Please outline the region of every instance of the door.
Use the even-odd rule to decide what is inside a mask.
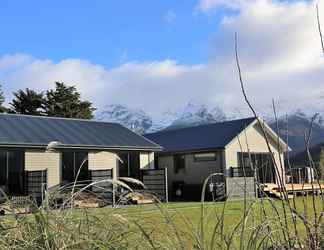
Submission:
[[[239,160],[238,165],[241,172],[243,172],[243,167],[247,176],[250,176],[250,172],[252,177],[253,172],[255,171],[257,180],[259,183],[275,183],[275,170],[273,161],[270,153],[243,153],[239,152],[238,162]]]

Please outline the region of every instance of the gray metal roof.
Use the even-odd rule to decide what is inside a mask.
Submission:
[[[198,126],[180,129],[169,130],[165,130],[155,133],[143,135],[147,138],[162,146],[165,152],[176,152],[197,151],[201,151],[214,149],[223,148],[236,136],[254,121],[257,120],[253,117],[244,119],[228,121],[224,122]]]
[[[47,146],[49,142],[56,141],[60,142],[64,148],[113,149],[138,150],[136,149],[159,150],[162,148],[144,137],[133,132],[119,124],[78,119],[74,119],[47,117],[20,115],[4,114],[0,114],[0,146],[4,147],[7,146],[16,147],[20,146],[25,147],[42,147]]]

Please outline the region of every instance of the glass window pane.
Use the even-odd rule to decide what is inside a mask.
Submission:
[[[74,179],[76,178],[79,170],[81,168],[80,172],[78,176],[78,181],[88,180],[88,153],[86,152],[76,152],[75,155],[75,174]]]
[[[195,154],[194,157],[194,161],[215,161],[216,159],[216,154],[214,153],[198,153],[200,154]]]
[[[68,152],[68,151],[62,153],[62,179],[65,184],[72,183],[74,182],[77,176],[79,168],[82,167],[79,174],[78,179],[78,181],[87,180],[88,180],[88,153],[86,152]]]
[[[185,171],[185,155],[175,155],[174,158],[174,173],[178,173],[180,170]]]
[[[7,152],[3,151],[0,151],[0,186],[3,186],[7,184]],[[3,188],[4,190],[4,187]]]
[[[74,180],[74,153],[72,152],[63,152],[62,155],[62,178],[63,182],[68,183],[72,183]]]
[[[24,152],[22,151],[9,151],[8,154],[8,186],[10,194],[23,194],[24,188]]]

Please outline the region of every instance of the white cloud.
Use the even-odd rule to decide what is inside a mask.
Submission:
[[[285,109],[303,107],[309,108],[313,111],[324,111],[323,97],[324,89],[324,67],[317,30],[314,2],[282,2],[266,0],[257,0],[252,2],[246,1],[238,7],[237,13],[224,17],[212,40],[213,53],[210,61],[197,65],[185,65],[169,59],[159,61],[135,62],[124,62],[119,66],[108,69],[102,66],[81,59],[68,59],[56,62],[34,58],[28,55],[6,55],[0,58],[0,82],[3,82],[7,94],[14,89],[30,87],[40,90],[52,87],[54,81],[63,81],[70,84],[75,84],[85,98],[90,99],[99,108],[107,104],[122,104],[135,108],[140,108],[152,115],[157,116],[166,110],[174,111],[181,108],[187,101],[193,99],[211,105],[219,105],[229,112],[238,112],[242,114],[247,114],[247,108],[243,101],[234,60],[234,32],[239,32],[240,57],[247,91],[252,101],[258,108],[262,112],[270,107],[272,97],[280,102],[280,114]],[[233,5],[244,1],[231,1]],[[323,6],[321,13],[324,22]]]
[[[235,10],[242,8],[242,7],[250,2],[253,2],[253,0],[200,0],[196,7],[196,10],[205,13],[209,13],[209,12],[217,10],[217,9],[222,7],[230,9]]]
[[[175,12],[172,10],[168,10],[163,16],[163,20],[167,23],[170,23],[174,22],[177,16]]]

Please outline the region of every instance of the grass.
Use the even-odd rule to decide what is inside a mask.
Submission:
[[[134,220],[141,221],[142,225],[150,232],[150,236],[158,241],[163,239],[172,229],[166,221],[166,217],[161,211],[167,211],[168,215],[176,226],[177,230],[180,230],[187,242],[187,247],[192,248],[195,246],[194,234],[198,235],[201,223],[201,214],[202,208],[200,202],[183,202],[177,203],[162,204],[161,206],[151,205],[145,205],[115,209],[114,211],[121,215],[125,220],[130,221]],[[203,226],[205,230],[205,241],[211,244],[213,233],[219,222],[219,216],[223,214],[223,219],[221,222],[223,225],[224,235],[230,235],[235,229],[242,218],[244,211],[244,201],[233,201],[231,202],[206,202],[204,205],[205,218],[203,220]],[[271,232],[278,239],[282,237],[280,227],[280,222],[284,223],[284,208],[288,214],[288,207],[282,208],[282,202],[278,200],[272,204],[268,201],[255,200],[247,202],[252,208],[246,222],[246,228],[244,234],[247,241],[255,229],[264,222],[264,211],[271,228]],[[306,213],[310,221],[314,216],[314,214],[311,197],[300,197],[295,199],[297,210],[302,213]],[[240,239],[241,235],[238,229],[233,236],[233,241],[230,247],[239,248]],[[302,221],[298,219],[297,227],[300,234],[299,237],[306,239],[306,232]],[[113,209],[105,209],[92,212],[104,218],[106,213],[110,213]],[[319,209],[323,206],[321,198],[316,198],[316,207]],[[288,220],[289,228],[293,235],[293,221],[291,216]],[[222,247],[226,248],[225,243]],[[276,209],[272,208],[274,204]],[[218,239],[222,241],[226,239]]]
[[[289,203],[285,201],[273,200],[267,198],[242,201],[212,202],[182,202],[158,203],[149,205],[125,206],[114,208],[109,207],[97,209],[80,209],[70,208],[59,210],[48,207],[46,203],[32,214],[16,214],[0,217],[0,249],[290,249],[297,246],[301,249],[319,249],[320,242],[313,248],[310,242],[316,233],[322,236],[321,227],[322,223],[320,215],[315,211],[323,212],[323,200],[319,196],[314,199],[310,196],[294,198],[296,211],[291,211]],[[320,218],[319,231],[313,218]]]

